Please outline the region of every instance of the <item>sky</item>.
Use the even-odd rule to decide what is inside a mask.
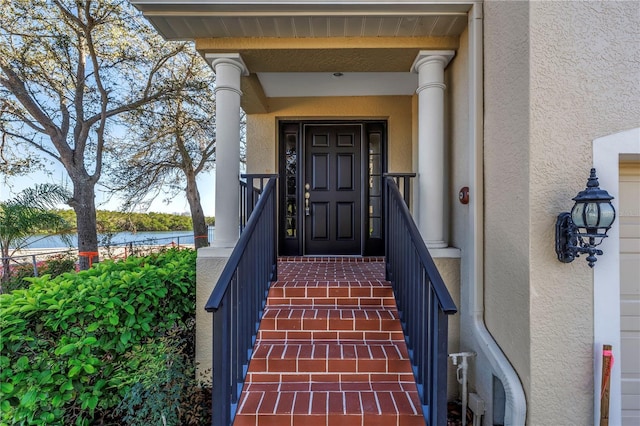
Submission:
[[[1,180],[0,185],[0,200],[6,200],[12,198],[17,192],[40,183],[51,183],[63,185],[71,191],[71,183],[63,166],[57,163],[51,166],[49,174],[42,172],[36,172],[25,176],[11,177],[7,185]],[[215,216],[215,198],[214,194],[215,182],[215,171],[211,171],[198,177],[198,184],[203,210],[206,216]],[[147,212],[172,213],[189,213],[189,206],[185,196],[181,193],[168,204],[164,203],[162,194],[154,200]],[[113,197],[109,201],[107,194],[102,191],[98,182],[96,197],[96,205],[99,210],[109,210],[116,211],[120,209],[119,201]],[[61,205],[60,208],[71,208],[67,205]]]

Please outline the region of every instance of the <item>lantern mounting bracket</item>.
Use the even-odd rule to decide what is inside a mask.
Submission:
[[[571,218],[571,213],[567,212],[559,213],[556,223],[556,253],[559,261],[565,263],[570,263],[581,254],[589,254],[586,259],[590,267],[593,267],[597,259],[594,255],[603,255],[603,251],[587,244],[580,244],[576,227]]]

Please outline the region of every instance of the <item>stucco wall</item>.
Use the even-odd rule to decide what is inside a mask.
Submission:
[[[460,307],[460,259],[456,258],[441,258],[433,260],[440,273],[453,299],[456,306]],[[449,353],[455,353],[460,351],[460,313],[448,317],[448,333],[449,337],[448,350]],[[448,400],[454,400],[460,397],[459,389],[459,385],[456,378],[456,367],[453,366],[450,360],[448,360],[448,378],[447,382]]]
[[[470,185],[469,176],[469,153],[470,149],[469,116],[469,82],[468,29],[463,32],[460,38],[460,48],[456,51],[456,55],[446,71],[446,81],[449,101],[447,103],[445,116],[450,117],[447,135],[447,156],[450,160],[447,181],[447,201],[449,205],[449,245],[453,247],[462,248],[468,239],[467,229],[469,206],[461,204],[458,199],[458,192],[462,187]],[[476,193],[470,195],[475,197]]]
[[[212,379],[213,345],[213,314],[203,310],[231,254],[232,249],[228,248],[202,247],[198,251],[196,266],[196,350],[195,358],[196,364],[196,379],[205,383],[210,383]]]
[[[556,261],[554,250],[554,224],[557,213],[571,209],[571,198],[584,188],[592,162],[592,139],[637,126],[640,115],[640,32],[640,2],[551,2],[511,3],[485,2],[485,197],[486,215],[485,292],[487,325],[515,367],[524,385],[528,400],[528,424],[593,424],[593,274],[582,257],[567,265]]]
[[[592,141],[599,137],[636,127],[640,118],[640,2],[531,2],[531,114],[530,185],[531,215],[530,223],[532,296],[531,305],[531,375],[531,424],[542,424],[552,419],[562,422],[592,423],[593,389],[592,353],[593,335],[593,276],[583,257],[569,265],[557,263],[553,249],[555,215],[561,211],[570,209],[573,203],[570,199],[585,186],[592,160]],[[558,365],[551,375],[548,370],[550,364]]]
[[[529,275],[529,237],[527,233],[529,218],[529,91],[528,6],[527,2],[512,2],[490,1],[485,3],[484,41],[485,111],[484,149],[485,209],[485,319],[487,327],[519,375],[527,394],[530,386]]]
[[[411,153],[412,128],[411,119],[411,96],[381,96],[379,97],[369,97],[273,98],[269,99],[270,113],[247,115],[247,165],[249,173],[273,173],[277,171],[277,119],[334,119],[338,120],[375,119],[388,119],[388,172],[406,172],[412,170]]]

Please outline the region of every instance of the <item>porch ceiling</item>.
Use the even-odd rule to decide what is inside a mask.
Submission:
[[[433,49],[457,49],[459,36],[467,26],[467,13],[474,0],[468,2],[408,0],[393,2],[378,0],[325,1],[261,0],[242,1],[192,0],[188,2],[173,0],[131,0],[165,38],[176,40],[195,40],[197,49],[204,55],[208,53],[240,53],[251,75],[243,78],[243,107],[247,113],[268,111],[268,97],[299,96],[359,96],[381,94],[408,94],[407,86],[416,79],[409,74],[412,63],[420,50]],[[367,85],[353,85],[355,77],[366,77]],[[335,72],[344,73],[344,78],[332,78]],[[309,73],[299,78],[290,73]],[[384,87],[384,91],[370,89]]]

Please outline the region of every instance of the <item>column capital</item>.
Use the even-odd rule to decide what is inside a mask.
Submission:
[[[430,63],[440,63],[443,70],[448,65],[451,60],[455,55],[455,50],[424,50],[419,52],[414,61],[411,68],[411,72],[419,73],[422,65]]]
[[[236,53],[205,53],[205,58],[210,64],[215,73],[216,71],[216,66],[220,64],[229,64],[237,67],[240,72],[242,76],[249,76],[249,71],[240,54]]]

